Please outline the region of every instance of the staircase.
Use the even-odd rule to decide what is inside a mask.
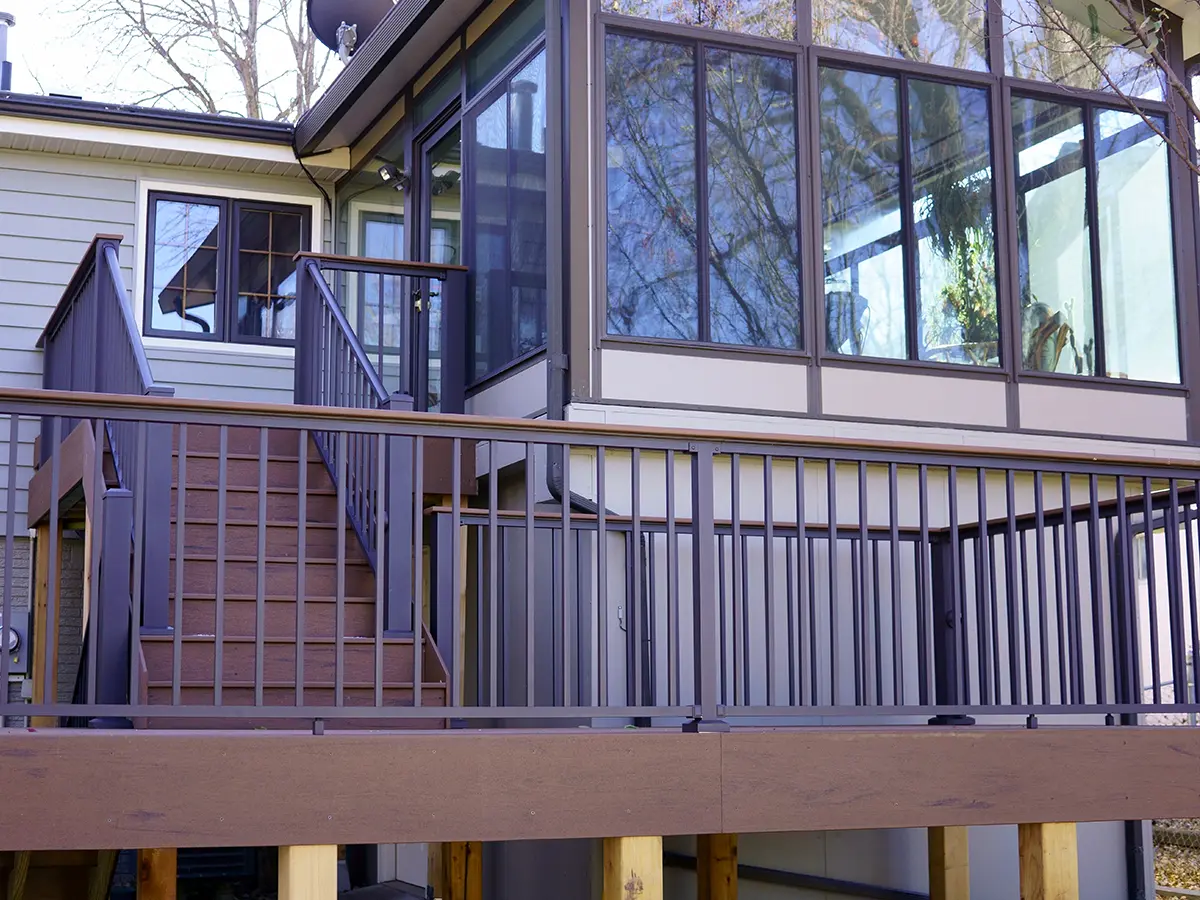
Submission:
[[[342,617],[344,632],[342,687],[344,706],[376,705],[376,576],[355,531],[347,523],[344,535],[339,535],[337,490],[312,441],[301,460],[298,432],[270,429],[264,501],[266,523],[261,648],[258,623],[260,434],[255,428],[228,428],[226,450],[224,560],[218,561],[220,486],[220,427],[192,425],[187,428],[185,451],[184,542],[182,559],[177,558],[180,439],[176,428],[171,503],[170,623],[181,623],[178,700],[174,699],[175,636],[142,634],[146,701],[152,705],[245,707],[254,705],[260,651],[262,706],[297,706],[298,538],[301,515],[305,524],[303,706],[336,705],[339,538],[344,538],[346,560]],[[447,671],[424,627],[419,638],[382,638],[382,700],[385,707],[413,705],[413,653],[422,652],[421,705],[447,705]],[[147,728],[310,728],[312,719],[224,718],[150,717]],[[444,720],[375,719],[346,722],[346,728],[443,728]],[[220,699],[215,685],[218,615],[222,621]],[[306,505],[301,509],[299,488],[301,465],[307,468]],[[182,596],[176,596],[176,568],[182,564]]]
[[[117,851],[39,851],[30,853],[0,852],[0,886],[7,886],[7,897],[17,900],[106,900],[117,857]]]

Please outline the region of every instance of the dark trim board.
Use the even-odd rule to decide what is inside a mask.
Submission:
[[[1052,821],[1102,821],[1200,816],[1200,729],[1117,727],[1074,728],[1046,726],[1038,728],[807,728],[692,734],[665,730],[354,733],[16,731],[0,731],[0,791],[11,814],[0,823],[0,850],[437,842],[456,840],[503,840],[1001,824]]]

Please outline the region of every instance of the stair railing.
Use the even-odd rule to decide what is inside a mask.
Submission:
[[[155,382],[121,272],[119,256],[121,236],[99,234],[91,243],[36,344],[44,351],[43,387],[48,390],[172,397],[175,389]],[[105,421],[99,430],[107,445],[95,449],[111,456],[119,488],[129,491],[133,498],[135,521],[134,535],[142,535],[141,542],[134,546],[134,594],[141,607],[140,621],[143,632],[168,632],[169,544],[173,430],[171,425]],[[39,462],[49,462],[58,444],[79,424],[77,420],[57,421],[43,419]]]

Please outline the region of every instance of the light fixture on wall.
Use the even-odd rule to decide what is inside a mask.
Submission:
[[[392,163],[385,163],[379,167],[378,174],[381,180],[386,184],[390,185],[398,191],[406,190],[410,184],[410,180],[409,176]]]

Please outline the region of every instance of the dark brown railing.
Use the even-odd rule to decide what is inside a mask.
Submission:
[[[299,254],[296,259],[298,270],[298,304],[295,403],[335,409],[413,411],[415,390],[427,393],[428,340],[419,339],[429,331],[427,309],[421,299],[432,294],[431,281],[451,285],[436,293],[447,296],[442,308],[460,317],[464,299],[461,270],[419,263],[380,261],[315,254]],[[398,436],[388,439],[381,449],[360,435],[313,431],[312,438],[337,487],[345,492],[344,512],[358,536],[373,568],[385,578],[387,599],[385,621],[388,632],[411,634],[414,625],[406,599],[411,576],[411,548],[413,447],[411,439]],[[443,368],[439,398],[444,408],[462,412],[465,381],[446,378]],[[460,325],[438,333],[462,333]],[[463,366],[461,352],[455,370]],[[368,342],[373,358],[363,344]]]
[[[36,344],[43,350],[43,385],[44,389],[135,396],[173,397],[175,389],[155,382],[123,279],[119,259],[121,236],[99,235],[91,243]],[[168,529],[171,479],[171,429],[167,426],[143,427],[127,421],[95,421],[96,453],[110,456],[119,488],[129,492],[137,518],[148,526],[141,534],[162,534]],[[136,569],[132,588],[145,598],[142,628],[153,630],[167,629],[168,547],[160,541],[142,541],[134,547]],[[41,460],[44,464],[80,420],[47,418],[42,421]]]
[[[344,458],[354,440],[386,470],[389,440],[412,442],[412,498],[426,497],[424,457],[434,446],[449,446],[455,485],[461,484],[464,445],[478,448],[464,462],[481,479],[478,497],[453,489],[438,506],[412,500],[404,512],[411,524],[411,544],[376,549],[401,556],[410,573],[399,594],[413,623],[427,619],[450,677],[448,705],[427,703],[418,689],[402,704],[385,700],[385,681],[420,686],[431,663],[416,651],[409,672],[384,671],[386,634],[374,631],[375,676],[346,680],[354,633],[343,626],[352,598],[342,528],[336,560],[314,560],[301,536],[283,561],[257,567],[257,600],[216,585],[217,623],[226,604],[253,604],[255,625],[252,693],[194,699],[176,666],[152,703],[0,705],[0,714],[199,718],[429,720],[451,717],[504,725],[590,721],[718,728],[731,721],[818,723],[829,719],[910,722],[972,716],[1070,716],[1085,723],[1149,713],[1200,711],[1193,661],[1200,630],[1200,463],[828,441],[357,410],[275,407],[28,392],[0,392],[0,413],[15,418],[112,420],[143,431],[162,425],[222,434],[219,470],[225,471],[229,433],[254,428],[263,447],[327,433]],[[296,680],[266,684],[262,657],[268,597],[295,588]],[[328,702],[306,688],[298,663],[316,643],[335,646]],[[552,448],[564,455],[562,497],[584,496],[597,511],[585,514],[545,493],[544,463]],[[248,508],[256,495],[262,532],[268,495],[263,458],[256,488],[222,482],[216,490]],[[337,602],[316,609],[301,575],[328,564]],[[184,548],[196,524],[180,499],[175,540]],[[328,498],[300,483],[298,508],[318,510]],[[130,665],[127,697],[141,697],[140,670]],[[218,653],[211,676],[217,685],[232,677]],[[13,532],[16,485],[10,472],[7,528]],[[336,636],[310,632],[318,611]],[[224,502],[218,504],[217,534],[230,527]],[[177,630],[170,647],[178,660],[183,639]],[[427,547],[431,566],[411,565]],[[386,602],[379,579],[376,610]],[[133,515],[139,538],[148,525]]]

